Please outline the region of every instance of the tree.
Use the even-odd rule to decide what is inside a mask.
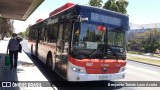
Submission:
[[[125,14],[127,14],[127,10],[126,9],[128,5],[128,1],[124,0],[109,0],[104,4],[103,8],[114,11]]]
[[[120,13],[127,14],[127,10],[126,9],[129,3],[125,0],[118,0],[116,3],[117,7],[118,5],[119,11]]]
[[[160,33],[157,28],[155,28],[151,30],[147,30],[146,32],[137,34],[137,41],[136,39],[137,43],[138,43],[142,45],[142,49],[143,47],[146,53],[147,52],[154,53],[156,50],[157,49],[160,47]]]
[[[119,9],[117,5],[116,4],[116,0],[108,0],[103,7],[103,8],[114,11],[119,12]]]
[[[2,18],[1,16],[0,21],[0,34],[2,41],[3,39],[8,32],[10,35],[13,33],[14,28],[13,27],[13,23],[14,23],[12,19]]]
[[[21,32],[18,34],[25,38],[28,38],[30,27],[32,25],[28,25],[28,26],[24,32]]]
[[[101,0],[90,0],[89,3],[90,7],[91,6],[103,7],[102,6],[103,1]]]

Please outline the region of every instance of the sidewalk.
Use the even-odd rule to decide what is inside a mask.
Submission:
[[[45,86],[43,87],[24,87],[26,86],[22,87],[6,87],[4,88],[0,87],[0,90],[55,90],[51,87],[47,87],[47,86],[51,86],[47,79],[45,77],[35,65],[24,52],[20,53],[19,53],[18,57],[18,61],[17,65],[18,63],[17,69],[10,69],[10,67],[5,66],[4,61],[5,63],[6,48],[7,50],[8,39],[4,39],[6,40],[1,40],[0,43],[0,57],[1,55],[0,62],[0,84],[1,84],[0,86],[2,86],[2,82],[6,81],[10,82],[11,81],[17,81],[21,84],[26,84],[26,82],[28,86],[30,86],[29,83],[31,83],[32,80],[34,84],[35,82],[40,81],[37,83],[40,83],[39,86]],[[15,86],[12,82],[11,86]],[[25,83],[21,83],[21,81],[23,82]],[[46,83],[46,87],[45,85]]]

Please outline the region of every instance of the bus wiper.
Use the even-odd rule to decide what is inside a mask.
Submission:
[[[112,55],[116,57],[116,60],[120,59],[119,58],[118,54],[116,52],[112,52],[115,54]]]
[[[111,49],[112,55],[116,57],[116,60],[120,59],[119,58],[119,56],[117,52],[111,47]]]
[[[96,54],[104,48],[103,53],[103,55],[105,51],[106,53],[106,47],[105,49],[106,45],[105,43],[103,44],[101,44],[94,52],[89,55],[91,57]]]

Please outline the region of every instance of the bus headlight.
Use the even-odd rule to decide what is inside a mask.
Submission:
[[[72,70],[76,72],[85,72],[85,70],[74,67],[72,67]]]
[[[126,69],[125,65],[124,67],[121,67],[119,71],[119,73],[122,72],[124,72]]]

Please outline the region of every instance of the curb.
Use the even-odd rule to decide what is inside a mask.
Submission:
[[[138,61],[127,59],[127,60],[135,62],[141,63],[154,66],[159,67],[160,67],[160,65],[156,65],[148,63]]]

